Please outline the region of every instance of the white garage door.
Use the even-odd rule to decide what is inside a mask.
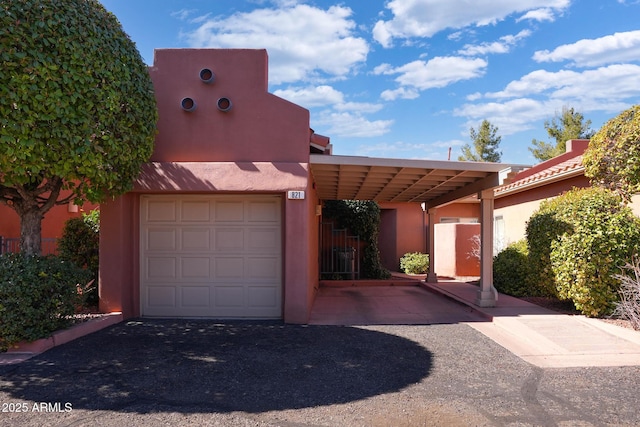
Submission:
[[[141,197],[141,311],[144,316],[232,318],[230,317],[280,318],[282,314],[281,202],[279,196],[256,196],[150,195]]]

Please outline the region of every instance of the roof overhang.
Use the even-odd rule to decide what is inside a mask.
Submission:
[[[380,202],[412,202],[425,203],[427,208],[439,206],[504,184],[504,178],[514,175],[508,172],[510,168],[520,168],[520,166],[494,163],[400,159],[310,154],[310,168],[314,178],[318,195],[322,200],[374,200]]]

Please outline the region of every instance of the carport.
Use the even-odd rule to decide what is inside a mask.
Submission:
[[[495,306],[497,294],[493,286],[493,230],[494,188],[504,184],[522,167],[496,163],[421,160],[310,154],[310,166],[318,195],[321,200],[371,200],[379,202],[408,202],[421,203],[428,214],[429,236],[434,236],[435,214],[438,207],[471,196],[477,196],[481,204],[481,281],[475,304],[484,307]],[[430,237],[428,245],[428,252],[430,259],[427,282],[437,282],[437,275],[433,268],[435,258],[434,239]]]

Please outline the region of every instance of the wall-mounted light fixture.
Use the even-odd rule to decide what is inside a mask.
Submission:
[[[187,112],[191,112],[195,110],[196,108],[196,101],[189,97],[186,97],[182,99],[181,104],[181,108]]]
[[[72,201],[71,200],[68,204],[68,212],[71,213],[77,213],[79,209],[78,205],[77,205]]]
[[[218,99],[217,103],[217,107],[220,111],[224,112],[228,112],[232,108],[232,104],[229,98],[223,97]]]
[[[211,71],[213,70],[206,68],[202,68],[204,69],[200,70],[199,76],[201,80],[205,83],[212,83],[215,79],[215,74]]]

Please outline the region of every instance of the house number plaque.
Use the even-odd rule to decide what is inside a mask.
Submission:
[[[305,199],[305,191],[288,191],[288,199],[296,199],[300,200]]]

